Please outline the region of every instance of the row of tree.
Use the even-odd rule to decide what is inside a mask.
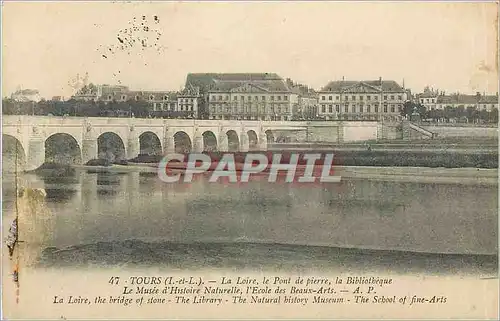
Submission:
[[[479,110],[473,107],[466,107],[462,106],[454,107],[448,106],[443,109],[428,110],[425,106],[411,102],[405,102],[401,111],[401,115],[409,119],[416,116],[423,120],[426,119],[431,119],[434,121],[444,121],[446,122],[451,121],[473,123],[485,122],[490,123],[494,123],[498,122],[498,109],[494,108],[490,111],[485,110],[483,109]]]
[[[102,102],[69,100],[67,101],[41,101],[37,103],[33,102],[19,102],[9,99],[5,99],[1,102],[3,106],[2,111],[4,115],[40,115],[94,117],[129,117],[131,116],[139,118],[168,116],[175,117],[189,117],[191,113],[182,113],[171,111],[159,112],[155,112],[152,105],[145,101],[139,101],[131,100],[124,102],[112,102],[106,103]]]

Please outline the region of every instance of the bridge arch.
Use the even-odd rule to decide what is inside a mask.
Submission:
[[[203,151],[216,151],[217,149],[217,138],[215,134],[212,131],[208,130],[202,133],[203,140]]]
[[[267,143],[274,143],[275,141],[274,133],[269,129],[270,130],[266,130],[265,132],[267,139]]]
[[[77,139],[71,135],[66,133],[56,133],[49,136],[45,141],[45,163],[70,164],[82,164],[82,155],[81,148],[78,143]]]
[[[257,134],[254,130],[251,130],[247,131],[249,147],[249,150],[257,150],[259,147],[258,143],[258,138]]]
[[[191,139],[187,133],[183,131],[177,131],[174,135],[174,140],[175,152],[178,153],[187,153],[191,152],[192,148],[192,143]]]
[[[104,132],[99,136],[97,140],[98,144],[98,159],[106,159],[112,162],[123,160],[126,160],[126,152],[124,142],[118,134],[111,132]]]
[[[2,167],[4,171],[12,172],[21,171],[25,170],[26,164],[26,159],[27,159],[25,150],[20,140],[15,137],[7,134],[2,134]]]
[[[140,154],[158,155],[162,155],[162,145],[160,140],[156,133],[149,131],[145,131],[147,132],[144,132],[139,136]]]
[[[238,152],[240,143],[239,141],[238,134],[233,130],[228,130],[226,133],[228,141],[228,151],[231,152]]]

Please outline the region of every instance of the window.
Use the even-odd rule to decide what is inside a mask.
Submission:
[[[394,113],[395,111],[395,107],[393,104],[391,107],[391,112]]]
[[[288,101],[288,96],[284,96],[284,100],[287,101]]]
[[[348,96],[345,96],[345,101],[348,101]]]
[[[332,113],[333,111],[333,106],[331,105],[329,105],[329,113]]]
[[[384,113],[387,113],[388,112],[388,108],[386,107],[388,107],[386,103],[384,106],[383,112],[384,110]]]
[[[375,113],[378,113],[379,112],[379,108],[376,104],[375,109]]]
[[[163,98],[164,100],[168,100],[170,98],[168,96],[164,96]]]
[[[378,96],[374,96],[375,100],[379,101],[378,100]]]
[[[402,100],[402,95],[398,95],[398,100]]]
[[[395,96],[393,95],[391,95],[391,100],[394,100],[395,98]]]
[[[367,100],[371,100],[371,96],[369,94],[367,97]]]
[[[281,96],[277,96],[277,100],[280,101],[281,101]]]
[[[336,108],[336,112],[339,113],[340,111],[340,107],[337,103]]]
[[[369,113],[371,112],[371,107],[372,106],[368,105],[366,110],[368,114]]]
[[[336,100],[338,101],[339,100],[339,96],[336,96]]]
[[[359,97],[360,101],[363,101],[363,96],[361,96]]]
[[[122,100],[125,101],[126,100],[126,96],[124,95],[122,95]]]
[[[263,96],[261,97],[262,101],[265,101],[265,98],[267,97]]]
[[[352,110],[353,111],[351,112],[356,113],[356,107],[353,103]]]
[[[221,102],[222,99],[222,95],[219,95],[218,98]]]
[[[387,97],[389,96],[385,95],[384,95],[383,99],[386,100],[387,100]]]
[[[322,99],[323,101],[327,99],[326,98],[325,96],[322,96]]]
[[[258,101],[258,96],[254,96],[254,100],[257,101]]]
[[[329,96],[329,100],[331,101],[332,100],[332,96]]]
[[[233,96],[233,101],[237,101],[237,96]]]
[[[240,100],[243,101],[245,100],[243,95],[242,97],[241,95]]]
[[[352,98],[353,102],[354,101],[356,100],[356,96],[353,95]]]
[[[273,100],[274,102],[274,96],[270,96],[272,102]]]
[[[359,107],[359,112],[362,113],[363,113],[363,108],[361,104]]]
[[[345,107],[345,113],[348,113],[348,104],[346,104]]]
[[[322,107],[322,113],[325,113],[326,112],[326,108],[324,104],[320,106]]]
[[[215,101],[216,100],[216,96],[214,94],[212,97],[211,95],[211,100]],[[181,100],[182,102],[182,99]]]

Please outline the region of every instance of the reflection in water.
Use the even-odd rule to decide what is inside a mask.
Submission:
[[[258,182],[237,185],[231,184],[216,184],[201,180],[190,183],[165,184],[154,175],[135,172],[119,175],[111,173],[90,173],[79,171],[70,177],[46,178],[40,179],[47,191],[47,205],[57,217],[52,246],[59,248],[79,244],[95,244],[99,242],[119,242],[132,239],[145,241],[185,243],[200,242],[223,242],[227,244],[259,242],[268,244],[266,252],[275,248],[271,243],[318,245],[333,247],[363,248],[441,253],[492,254],[497,253],[497,186],[390,182],[353,179],[322,186],[296,186]],[[4,211],[8,211],[13,197],[12,188],[4,178]],[[292,251],[297,258],[301,256],[299,248],[294,252],[290,244],[286,251]],[[236,252],[242,255],[250,250],[242,246]],[[25,176],[25,180],[34,180],[34,176]]]

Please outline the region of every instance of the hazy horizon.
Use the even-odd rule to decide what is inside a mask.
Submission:
[[[294,2],[281,3],[273,2],[133,2],[129,3],[85,2],[4,2],[2,10],[3,96],[8,96],[19,87],[39,90],[42,97],[69,96],[74,93],[68,81],[88,72],[90,82],[98,84],[122,84],[134,90],[180,90],[188,73],[203,72],[273,72],[318,90],[332,80],[372,80],[380,78],[394,80],[415,92],[421,92],[426,85],[443,91],[468,93],[483,92],[491,94],[498,93],[497,4],[493,2],[473,3],[444,3]],[[138,29],[148,25],[149,31],[130,31],[128,38],[147,39],[147,46],[140,46],[138,41],[131,46],[121,48],[124,31],[134,25],[134,17]],[[147,23],[140,27],[143,17]]]

